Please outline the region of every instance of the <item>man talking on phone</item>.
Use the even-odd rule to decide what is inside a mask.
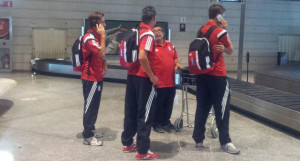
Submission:
[[[229,128],[230,106],[230,89],[228,81],[227,76],[224,60],[223,53],[225,53],[229,55],[232,54],[234,48],[229,38],[228,34],[226,30],[227,26],[227,21],[223,19],[225,8],[221,5],[217,4],[213,4],[209,9],[209,21],[201,28],[199,33],[206,34],[209,30],[212,31],[208,39],[211,49],[212,54],[212,58],[216,64],[214,70],[206,74],[200,74],[196,81],[197,87],[197,91],[196,95],[197,99],[197,105],[195,117],[195,124],[193,134],[193,138],[196,143],[196,148],[201,149],[203,148],[203,141],[205,138],[205,125],[210,111],[212,106],[214,107],[217,127],[219,132],[219,139],[222,151],[232,154],[239,154],[240,150],[234,146],[229,135]],[[212,30],[211,27],[215,26],[216,28]]]
[[[106,24],[105,22],[104,13],[100,12],[92,12],[89,16],[88,20],[90,27],[87,32],[82,38],[82,50],[84,61],[84,69],[81,75],[83,92],[84,100],[84,108],[83,123],[84,129],[82,133],[84,139],[83,144],[87,145],[98,146],[102,146],[103,142],[99,140],[95,137],[95,124],[97,119],[100,103],[101,95],[103,88],[103,78],[107,70],[107,65],[105,59],[105,28]]]

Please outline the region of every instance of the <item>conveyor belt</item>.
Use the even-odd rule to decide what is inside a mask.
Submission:
[[[266,101],[275,104],[288,108],[295,110],[300,112],[300,95],[298,95],[267,87],[251,83],[244,82],[229,78],[229,81],[231,86],[231,90],[248,95],[252,97]],[[196,87],[190,86],[189,91],[194,94],[195,94],[196,90]]]
[[[255,114],[264,118],[280,124],[300,132],[300,95],[295,94],[275,89],[260,85],[241,81],[234,79],[228,78],[231,86],[232,95],[231,100],[231,104],[238,108],[251,113]],[[190,86],[188,90],[193,94],[197,93],[196,92],[196,86]]]
[[[231,89],[237,92],[245,94],[255,98],[259,99],[275,104],[300,112],[300,96],[295,94],[290,93],[275,89],[251,83],[244,82],[233,79],[229,79],[231,85]]]
[[[64,76],[71,77],[80,78],[81,73],[73,71],[73,69],[72,62],[63,60],[49,59],[45,59],[41,60],[33,60],[32,63],[32,68],[35,72],[53,75],[60,76]],[[105,81],[109,81],[121,83],[126,83],[127,73],[127,69],[126,69],[121,66],[113,65],[108,65],[108,70],[104,78]]]
[[[254,77],[255,83],[260,85],[269,87],[281,90],[299,95],[300,95],[300,62],[289,62],[289,64],[280,66],[278,66],[272,69],[266,70],[255,71]]]

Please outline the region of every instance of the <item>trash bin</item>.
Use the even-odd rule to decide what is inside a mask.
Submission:
[[[277,61],[278,59],[277,64],[278,66],[282,65],[286,65],[288,61],[287,54],[286,52],[278,52],[278,57]]]

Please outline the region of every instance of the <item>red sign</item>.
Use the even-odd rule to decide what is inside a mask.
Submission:
[[[9,40],[9,19],[7,18],[0,18],[0,40],[2,39]]]
[[[12,1],[3,1],[1,2],[0,3],[0,7],[10,7],[11,9],[12,5]]]

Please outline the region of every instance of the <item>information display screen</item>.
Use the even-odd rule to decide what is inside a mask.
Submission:
[[[9,24],[10,22],[8,18],[0,18],[0,41],[1,39],[4,40],[9,40],[10,38],[10,34],[9,32],[10,28],[10,24]]]
[[[118,55],[120,41],[127,31],[137,27],[140,23],[140,21],[135,21],[117,20],[106,20],[106,28],[105,26],[106,34],[106,54]],[[156,24],[160,26],[164,29],[164,39],[168,39],[168,23],[166,22],[157,22]],[[84,33],[86,33],[89,28],[89,26],[88,19],[85,19]]]

